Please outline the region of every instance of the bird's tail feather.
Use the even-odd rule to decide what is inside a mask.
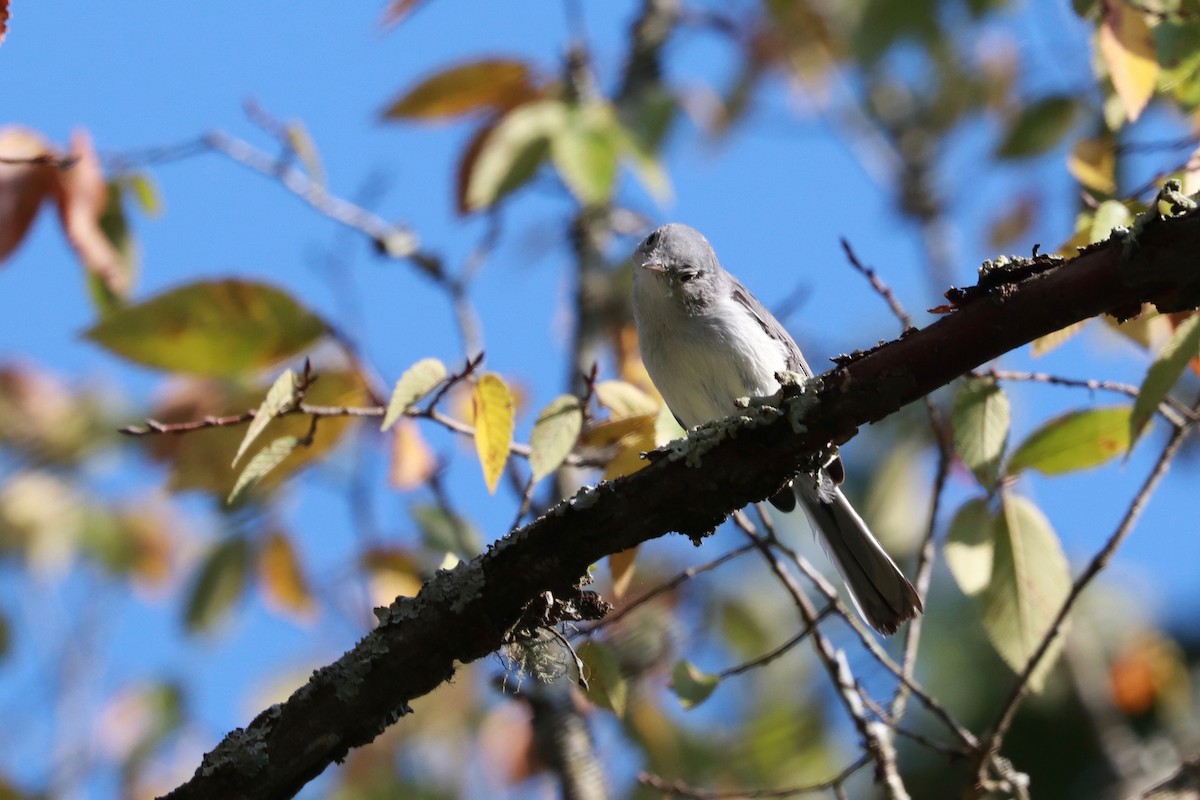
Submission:
[[[923,611],[919,595],[872,534],[839,488],[819,493],[802,478],[796,481],[796,493],[810,520],[819,533],[843,577],[858,611],[874,629],[886,635],[894,633],[903,622],[913,618]]]

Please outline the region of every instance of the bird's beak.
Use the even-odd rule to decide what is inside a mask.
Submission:
[[[655,256],[646,256],[641,262],[639,266],[644,269],[660,273],[665,273],[666,271],[665,267],[660,259]]]

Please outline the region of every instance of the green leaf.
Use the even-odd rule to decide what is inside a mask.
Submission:
[[[1020,444],[1009,459],[1006,470],[1008,475],[1015,475],[1025,469],[1033,469],[1048,475],[1055,475],[1099,466],[1127,449],[1129,444],[1131,407],[1119,406],[1073,411],[1047,422]]]
[[[250,548],[245,536],[230,536],[213,547],[204,560],[190,594],[185,614],[185,623],[188,630],[194,632],[209,629],[223,617],[241,595],[247,583]]]
[[[1074,125],[1079,108],[1074,98],[1064,95],[1053,95],[1039,100],[1024,108],[1018,116],[1012,120],[996,152],[997,158],[1010,159],[1031,157],[1047,152],[1059,144]]]
[[[984,498],[974,498],[963,504],[957,511],[948,528],[944,550],[947,564],[956,582],[965,595],[972,596],[981,593],[989,583],[992,575],[995,543],[995,521]]]
[[[468,147],[459,168],[458,183],[458,205],[460,213],[468,213],[489,207],[522,185],[531,178],[549,153],[551,140],[567,125],[566,107],[558,100],[540,100],[518,106],[501,117],[495,124],[484,127]]]
[[[279,376],[268,391],[267,395],[258,408],[232,461],[232,465],[236,465],[249,446],[275,417],[282,412],[291,408],[299,399],[297,391],[298,378],[295,372],[289,369]]]
[[[995,486],[1010,424],[1010,406],[1007,397],[994,380],[987,378],[967,378],[960,387],[955,397],[952,415],[955,448],[965,464],[972,470],[982,485],[990,490]]]
[[[452,553],[463,559],[469,559],[479,554],[482,549],[481,537],[476,529],[467,519],[436,505],[417,505],[410,510],[419,526],[423,543],[432,550],[441,553]]]
[[[991,579],[983,594],[984,626],[994,647],[1008,665],[1016,672],[1023,670],[1049,629],[1052,622],[1069,594],[1071,582],[1068,564],[1055,533],[1049,522],[1033,503],[1024,497],[1004,495],[1002,499],[1002,515],[997,521],[993,568]],[[1039,691],[1061,645],[1060,638],[1031,677],[1030,686],[1035,691]]]
[[[384,119],[444,119],[475,111],[510,107],[534,94],[528,67],[524,62],[507,59],[485,59],[465,63],[445,70],[425,79],[391,104],[383,113]]]
[[[1190,360],[1200,357],[1200,314],[1194,314],[1179,325],[1168,342],[1161,349],[1156,360],[1149,369],[1135,401],[1130,421],[1131,442],[1136,442],[1155,413],[1159,405],[1166,397],[1169,391],[1179,379]]]
[[[446,368],[440,360],[433,358],[427,358],[419,361],[404,372],[395,385],[381,428],[384,432],[392,427],[409,408],[427,395],[444,380],[447,374]]]
[[[589,640],[577,648],[577,654],[584,665],[585,675],[588,685],[587,696],[594,705],[611,710],[619,717],[623,717],[627,708],[628,692],[628,685],[622,674],[618,660],[614,652],[608,645],[596,640]]]
[[[236,376],[267,367],[308,347],[328,329],[323,321],[284,292],[266,284],[231,279],[199,282],[168,291],[140,304],[116,310],[84,334],[116,355],[143,365],[173,371],[223,377]]]
[[[255,485],[266,475],[281,464],[304,440],[294,436],[284,436],[276,439],[255,454],[239,475],[225,502],[229,505],[234,504],[244,493]]]
[[[564,182],[582,205],[595,205],[607,201],[611,196],[616,178],[618,155],[625,141],[611,110],[607,105],[597,103],[578,108],[569,109],[566,118],[567,124],[555,132],[550,141],[550,154],[555,167]]]
[[[553,400],[544,408],[535,421],[530,437],[531,452],[529,459],[533,481],[538,481],[555,471],[570,453],[578,439],[582,428],[583,416],[579,399],[571,395],[562,395]]]
[[[682,707],[686,710],[696,707],[710,696],[720,682],[720,676],[703,672],[686,660],[680,660],[675,665],[672,672],[671,688],[681,702]]]
[[[94,305],[101,316],[107,315],[125,305],[127,295],[138,269],[139,255],[137,244],[128,223],[123,196],[126,183],[114,180],[107,184],[107,202],[98,222],[101,233],[115,251],[117,257],[110,266],[111,271],[101,271],[90,269],[86,271],[88,288]]]
[[[123,177],[121,181],[123,188],[136,199],[143,213],[152,218],[160,217],[163,212],[163,202],[157,185],[149,174],[144,172],[136,172]]]

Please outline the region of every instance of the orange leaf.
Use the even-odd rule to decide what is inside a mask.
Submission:
[[[0,163],[0,262],[6,259],[20,244],[37,214],[42,202],[54,189],[58,178],[56,169],[49,164]],[[35,131],[17,126],[0,128],[0,157],[11,159],[27,159],[49,154],[51,150],[49,142]],[[0,39],[3,31],[3,17],[0,15]]]
[[[1105,0],[1103,19],[1097,35],[1099,51],[1105,61],[1117,95],[1125,109],[1130,122],[1136,121],[1153,95],[1159,71],[1153,36],[1142,12],[1123,0]]]
[[[391,485],[398,490],[408,490],[424,484],[433,472],[436,466],[435,458],[430,448],[421,435],[415,422],[409,419],[402,419],[393,429],[389,480]]]
[[[445,119],[475,111],[500,110],[512,107],[532,97],[536,91],[530,80],[528,65],[522,62],[510,59],[484,59],[460,64],[426,78],[390,105],[383,113],[384,119]]]
[[[307,580],[304,575],[297,555],[288,537],[277,531],[271,531],[259,553],[258,566],[259,576],[267,603],[280,611],[296,617],[309,617],[314,609],[314,604]]]
[[[72,153],[78,159],[73,168],[63,174],[58,200],[60,217],[65,234],[86,268],[104,283],[110,292],[117,297],[127,297],[130,288],[131,276],[123,266],[121,256],[103,231],[100,221],[109,201],[109,190],[89,134],[84,130],[77,130],[71,136]]]

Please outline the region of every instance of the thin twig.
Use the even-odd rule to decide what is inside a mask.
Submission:
[[[895,296],[891,288],[880,279],[873,268],[865,266],[859,259],[847,239],[843,237],[840,241],[849,263],[868,280],[873,289],[883,298],[903,327],[902,333],[914,327],[911,316],[907,312]]]
[[[990,733],[981,744],[977,778],[980,786],[988,786],[987,773],[999,751],[1020,704],[1029,692],[1031,677],[1062,632],[1064,623],[1082,593],[1092,581],[1107,565],[1117,549],[1132,530],[1152,495],[1167,472],[1180,447],[1193,426],[1189,424],[1175,428],[1150,473],[1130,504],[1117,528],[1072,585],[1068,595],[1035,651],[1026,664],[1000,710]],[[1194,409],[1200,412],[1200,403]]]
[[[1074,379],[1043,373],[1003,370],[992,368],[987,370],[976,370],[969,373],[976,377],[990,377],[996,380],[1015,382],[1034,382],[1088,389],[1092,391],[1105,391],[1117,393],[1136,398],[1140,392],[1139,387],[1117,382],[1092,379]],[[1200,421],[1200,416],[1185,404],[1168,395],[1159,406],[1158,410],[1173,426],[1179,426],[1187,422]]]
[[[734,676],[765,665],[778,658],[800,643],[813,632],[814,627],[806,627],[778,647],[761,656],[721,671],[717,677],[723,679]],[[818,623],[837,610],[837,605],[828,603],[817,615]]]
[[[906,675],[904,671],[879,644],[873,632],[869,630],[842,604],[837,590],[808,561],[775,537],[770,521],[759,504],[758,509],[761,520],[767,532],[767,537],[773,547],[786,554],[827,600],[838,604],[839,614],[857,634],[860,641],[882,666],[908,687],[909,691],[922,702],[928,710],[941,720],[947,727],[970,750],[978,748],[978,739],[963,726],[914,679]],[[754,530],[744,514],[737,513],[733,518],[743,531]]]
[[[739,798],[782,798],[827,791],[838,788],[855,773],[870,762],[870,756],[865,754],[832,778],[817,783],[777,789],[739,790],[711,790],[692,787],[680,781],[669,781],[651,773],[643,772],[638,775],[639,784],[662,792],[668,796],[691,798],[698,800],[735,800]]]
[[[13,165],[47,166],[62,170],[70,169],[78,162],[79,157],[73,154],[61,155],[50,153],[43,153],[32,156],[17,157],[0,155],[0,164]]]
[[[754,543],[776,577],[791,597],[807,628],[812,630],[814,649],[838,691],[839,696],[862,740],[862,744],[876,764],[876,781],[883,786],[892,800],[907,800],[908,796],[895,762],[895,755],[886,726],[868,719],[855,687],[856,683],[842,651],[836,650],[818,626],[817,611],[787,568],[772,548],[772,542],[758,534],[752,526],[742,528],[747,537]],[[738,514],[742,519],[746,519],[744,514]]]
[[[914,586],[923,605],[926,601],[931,583],[936,550],[934,540],[942,495],[954,457],[951,430],[931,396],[926,395],[923,399],[938,452],[938,465],[933,486],[929,519],[919,552]],[[919,615],[910,622],[906,632],[901,668],[902,675],[891,703],[890,714],[896,721],[903,719],[915,669],[923,627],[924,615]],[[881,296],[901,325],[903,333],[913,328],[912,319],[889,285],[880,278],[875,270],[862,264],[847,239],[841,238],[842,247],[852,267],[865,276],[876,293]]]
[[[675,588],[698,575],[712,570],[756,548],[753,543],[747,543],[727,552],[711,561],[685,569],[669,580],[659,584],[634,600],[621,607],[582,631],[580,635],[590,635],[602,628],[615,623],[654,598]]]

